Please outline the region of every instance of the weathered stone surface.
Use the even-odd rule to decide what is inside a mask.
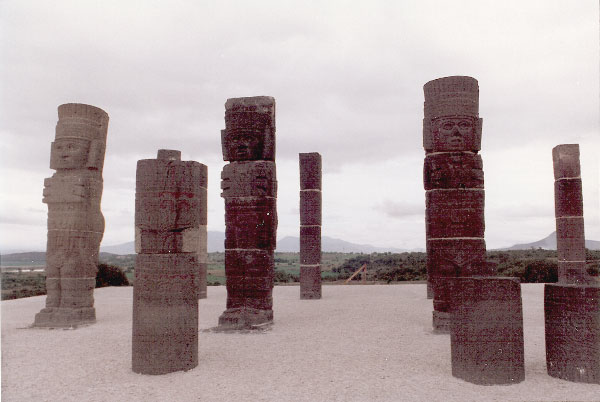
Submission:
[[[229,197],[225,199],[225,221],[226,225],[225,236],[225,249],[270,249],[274,250],[276,246],[276,229],[278,223],[276,209],[276,198],[268,197]]]
[[[221,174],[221,179],[222,197],[226,198],[235,197],[276,197],[277,191],[276,171],[275,162],[269,161],[245,161],[243,162],[233,162],[225,165]]]
[[[469,278],[456,278],[449,281],[452,287],[454,296],[451,303],[451,341],[452,375],[476,384],[488,385],[517,383],[523,381],[525,376],[524,360],[523,321],[520,282],[515,278],[485,277],[473,277]]]
[[[469,152],[446,152],[426,155],[424,166],[424,184],[425,190],[440,189],[484,189],[484,184],[483,163],[480,155]]]
[[[132,337],[132,371],[144,374],[161,374],[194,368],[198,363],[198,298],[206,298],[206,176],[207,168],[197,162],[180,161],[180,151],[170,150],[159,150],[157,159],[139,161],[136,186],[136,256]]]
[[[454,297],[453,288],[448,285],[448,281],[452,278],[495,274],[490,272],[490,268],[486,262],[486,248],[484,239],[471,239],[453,238],[451,239],[435,239],[427,241],[427,262],[428,272],[432,286],[434,302],[433,327],[435,331],[441,333],[448,332],[450,327],[449,304]]]
[[[579,148],[577,144],[557,145],[553,150],[553,157],[555,180],[555,205],[557,244],[559,267],[559,283],[569,284],[579,284],[594,283],[587,273],[585,263],[585,242],[583,209],[582,186],[580,175]]]
[[[560,179],[555,181],[555,214],[557,218],[573,216],[583,216],[582,180],[578,178],[576,179]]]
[[[322,167],[321,154],[315,153],[299,153],[300,178],[300,299],[321,299],[321,234],[322,212],[322,196],[321,189]]]
[[[558,261],[585,261],[585,249],[584,226],[583,217],[571,217],[567,218],[556,218],[557,234],[557,241]]]
[[[478,114],[479,86],[474,77],[455,76],[432,80],[424,85],[424,97],[423,143],[426,153],[423,174],[426,197],[426,231],[428,258],[427,268],[428,276],[428,297],[433,293],[434,302],[433,323],[435,332],[448,332],[450,327],[448,304],[453,296],[451,287],[446,286],[446,282],[453,277],[462,276],[485,275],[489,270],[485,263],[484,218],[484,179],[482,158],[477,154],[481,147],[482,121]]]
[[[194,161],[182,161],[175,159],[178,151],[162,150],[157,154],[169,159],[153,159],[139,160],[137,166],[136,181],[138,185],[136,191],[136,203],[135,224],[138,229],[159,231],[176,231],[207,224],[207,212],[206,208],[207,198],[207,166]]]
[[[445,189],[443,190],[430,190],[426,192],[426,232],[427,238],[483,238],[485,229],[484,218],[484,189]]]
[[[569,381],[600,384],[600,285],[546,284],[544,297],[547,370],[549,375]]]
[[[273,320],[272,301],[272,294],[274,271],[274,250],[276,246],[277,213],[276,208],[276,199],[277,187],[275,162],[275,101],[272,97],[230,98],[226,102],[225,123],[226,127],[221,134],[224,160],[232,162],[223,168],[221,186],[225,204],[225,268],[227,280],[227,310],[219,317],[219,328],[224,330],[253,328],[268,324]]]
[[[555,180],[563,178],[578,178],[581,176],[580,169],[580,153],[578,144],[562,144],[553,148],[552,154],[553,158],[554,174]]]
[[[321,226],[300,226],[300,265],[318,265],[321,261]]]
[[[320,299],[322,295],[321,294],[322,287],[321,274],[321,269],[320,265],[300,265],[300,299]]]
[[[427,152],[462,151],[480,151],[482,121],[478,116],[479,90],[477,80],[471,77],[455,76],[437,79],[426,83],[424,87],[425,100],[424,105],[423,137],[424,147]]]
[[[103,183],[102,174],[109,116],[102,110],[93,106],[81,104],[65,104],[58,107],[59,119],[56,128],[56,137],[51,147],[50,168],[56,170],[53,176],[44,180],[43,202],[48,204],[48,230],[46,280],[47,284],[46,308],[42,309],[35,317],[34,326],[49,327],[64,327],[95,322],[95,310],[93,306],[93,292],[98,261],[99,246],[104,233],[104,220],[100,207]]]
[[[316,152],[311,153],[299,153],[300,179],[300,190],[322,190],[322,162],[321,155]]]
[[[275,161],[275,99],[267,96],[258,96],[256,97],[234,98],[228,99],[225,105],[226,110],[225,117],[226,129],[222,131],[222,147],[224,160],[228,161],[263,160]]]
[[[321,208],[322,202],[322,194],[320,190],[302,190],[300,193],[300,225],[316,225],[320,226],[322,222]]]
[[[198,270],[197,256],[192,253],[180,253],[178,254],[140,254],[136,255],[133,309],[132,338],[132,368],[134,372],[145,374],[163,374],[171,372],[191,369],[198,365],[198,299],[196,278]]]

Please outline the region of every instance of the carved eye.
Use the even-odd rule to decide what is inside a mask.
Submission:
[[[450,130],[454,127],[454,123],[452,122],[445,122],[444,124],[443,122],[442,128],[445,130]]]
[[[470,121],[464,120],[459,123],[459,127],[462,129],[467,129],[471,127],[472,125]]]

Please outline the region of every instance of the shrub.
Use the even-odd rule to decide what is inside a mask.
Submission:
[[[112,265],[102,263],[98,265],[98,271],[96,277],[96,288],[104,287],[109,286],[130,286],[129,282],[125,274],[119,267]]]

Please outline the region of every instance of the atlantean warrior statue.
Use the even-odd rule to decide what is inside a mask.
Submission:
[[[434,301],[433,323],[434,331],[451,334],[452,375],[477,384],[508,384],[524,381],[523,323],[520,284],[515,278],[496,278],[486,263],[486,247],[484,237],[484,186],[482,160],[478,153],[480,149],[482,120],[478,117],[479,90],[477,81],[471,77],[455,76],[430,81],[424,87],[425,96],[424,143],[426,154],[424,169],[424,183],[426,191],[426,223],[428,276],[432,286]]]
[[[157,159],[139,160],[137,166],[135,226],[136,230],[136,251],[132,335],[132,371],[144,374],[161,374],[194,368],[198,363],[198,298],[201,263],[206,257],[206,194],[207,166],[194,161],[181,161],[180,151],[159,149]]]
[[[276,208],[277,187],[275,161],[275,100],[271,97],[252,97],[227,99],[225,117],[226,128],[222,132],[223,159],[231,163],[224,166],[222,173],[222,196],[225,201],[225,264],[227,295],[227,310],[219,317],[219,327],[223,329],[238,329],[259,327],[273,321],[272,296],[274,273],[274,250],[276,246],[277,213]]]
[[[486,247],[484,237],[484,182],[481,156],[477,154],[481,147],[482,120],[478,116],[479,87],[477,81],[470,77],[457,76],[437,79],[429,82],[423,87],[425,95],[423,129],[423,141],[426,154],[424,165],[424,185],[426,192],[426,236],[428,281],[434,295],[433,328],[439,332],[449,332],[450,319],[449,312],[451,294],[447,285],[449,278],[485,274],[486,260]]]
[[[36,314],[34,326],[45,327],[68,327],[96,322],[93,293],[97,269],[99,248],[104,230],[104,220],[100,207],[103,185],[102,174],[109,117],[106,112],[96,107],[82,104],[65,104],[58,107],[59,119],[56,128],[56,137],[51,148],[50,168],[57,171],[52,177],[45,179],[44,195],[43,202],[48,204],[48,236],[46,258],[46,286],[47,292],[46,307]]]
[[[300,299],[321,299],[321,219],[322,215],[321,206],[322,202],[321,185],[321,154],[315,153],[299,153],[300,175]]]
[[[558,284],[545,284],[545,331],[547,366],[549,375],[570,381],[600,384],[600,284],[587,274],[586,265],[582,189],[578,144],[557,145],[553,150],[556,226],[558,258]]]

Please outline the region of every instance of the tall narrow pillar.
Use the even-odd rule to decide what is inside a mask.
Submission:
[[[322,212],[321,207],[322,203],[321,184],[321,155],[317,153],[299,153],[300,173],[300,299],[321,299],[321,232]]]
[[[424,164],[424,185],[426,192],[426,237],[428,281],[434,297],[433,327],[436,332],[448,333],[450,329],[450,302],[453,296],[447,283],[452,278],[486,274],[486,247],[484,237],[484,182],[481,156],[477,154],[481,147],[482,120],[478,116],[479,87],[475,78],[460,76],[435,79],[425,84],[424,89],[425,96],[423,128],[423,142],[426,154]]]
[[[102,174],[109,117],[106,112],[94,106],[72,103],[59,106],[58,111],[59,120],[56,126],[56,137],[51,148],[50,168],[56,170],[52,177],[45,179],[44,183],[43,202],[48,205],[48,233],[46,257],[46,307],[36,314],[34,326],[43,327],[67,327],[91,323],[96,321],[93,293],[95,287],[99,249],[104,230],[104,220],[100,206],[103,184]]]
[[[545,330],[547,369],[549,375],[569,381],[600,384],[600,283],[588,275],[586,270],[582,188],[578,144],[559,145],[553,149],[553,155],[555,186],[555,209],[558,257],[558,283],[545,285]]]
[[[132,368],[134,372],[145,374],[161,374],[190,369],[198,365],[198,304],[200,259],[199,254],[207,246],[201,244],[206,242],[206,210],[200,207],[206,203],[206,166],[194,161],[181,161],[180,151],[159,149],[157,159],[139,160],[137,166],[135,226],[136,232],[136,250],[132,334]]]
[[[223,329],[237,329],[256,328],[271,323],[273,319],[272,296],[274,277],[274,250],[276,246],[277,213],[276,206],[277,187],[275,161],[275,100],[269,96],[227,99],[225,117],[226,128],[222,132],[223,160],[231,162],[224,166],[221,177],[222,196],[225,201],[225,265],[227,296],[226,310],[219,318],[219,327]]]

